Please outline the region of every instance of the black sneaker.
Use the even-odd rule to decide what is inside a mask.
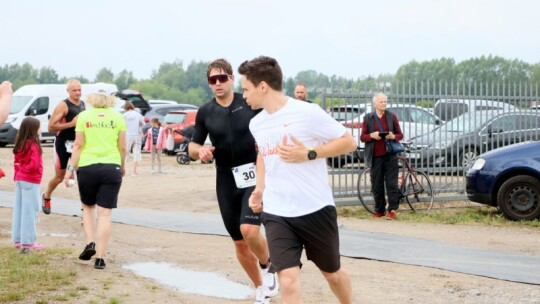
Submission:
[[[104,269],[106,265],[104,261],[104,259],[100,258],[96,258],[94,268],[97,269]]]
[[[95,244],[96,243],[92,242],[85,246],[85,247],[82,253],[79,255],[79,259],[82,260],[90,260],[92,256],[96,255]]]

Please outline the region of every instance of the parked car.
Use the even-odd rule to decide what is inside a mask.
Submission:
[[[529,140],[537,140],[540,135],[540,116],[534,111],[523,110],[515,112],[501,113],[497,111],[487,111],[469,112],[457,117],[431,132],[411,139],[410,143],[405,145],[408,151],[411,162],[417,167],[443,166],[454,169],[461,170],[467,167],[480,154],[500,147]]]
[[[409,104],[390,104],[387,109],[396,115],[400,122],[400,126],[404,136],[403,141],[406,141],[413,137],[429,132],[441,124],[441,120],[435,115],[424,108]],[[354,162],[358,161],[357,156],[363,161],[363,149],[366,145],[360,141],[360,135],[363,121],[366,113],[370,113],[374,111],[372,105],[358,106],[355,105],[351,106],[344,106],[345,111],[341,112],[343,108],[335,108],[336,112],[331,112],[333,117],[340,119],[353,114],[351,113],[361,113],[345,121],[341,121],[344,126],[348,128],[360,149],[358,154],[354,153],[349,155],[329,159],[328,164],[335,168],[340,167],[348,162]],[[335,113],[348,113],[345,115],[340,115]]]
[[[159,100],[151,99],[150,101],[149,99],[149,104],[152,105],[171,104],[178,104],[178,102],[170,100]]]
[[[113,93],[119,100],[115,106],[116,109],[123,112],[123,106],[125,101],[129,101],[133,103],[134,107],[140,109],[140,114],[145,115],[150,109],[150,105],[148,101],[144,98],[140,92],[133,90],[126,89]]]
[[[179,148],[180,144],[184,141],[184,137],[180,131],[187,126],[194,125],[197,112],[197,110],[185,110],[181,111],[171,111],[165,115],[163,120],[162,127],[174,130],[174,143],[174,147],[173,151],[168,151],[168,154],[172,154],[174,150]]]
[[[465,113],[470,112],[491,110],[492,111],[507,112],[519,110],[518,108],[508,103],[489,100],[480,100],[458,99],[440,99],[435,103],[433,113],[439,117],[444,121],[449,121]]]
[[[151,105],[150,109],[144,116],[145,124],[142,128],[143,135],[142,146],[143,148],[146,140],[146,135],[147,131],[151,128],[150,121],[151,118],[156,117],[163,123],[163,119],[167,113],[171,111],[192,110],[197,110],[198,108],[197,106],[190,104],[180,104],[177,103],[173,104],[157,104]]]
[[[505,217],[512,220],[532,220],[540,217],[540,159],[537,154],[540,149],[540,141],[531,141],[512,145],[485,153],[478,157],[466,173],[466,189],[468,199],[474,202],[498,207]]]
[[[372,106],[365,104],[357,104],[353,105],[347,105],[335,106],[327,109],[331,116],[339,122],[343,122],[351,120],[360,116],[360,115],[365,113],[367,108]]]

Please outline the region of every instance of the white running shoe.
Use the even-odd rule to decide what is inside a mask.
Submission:
[[[254,304],[269,304],[269,303],[268,299],[266,299],[264,290],[265,290],[264,286],[261,285],[256,288],[255,295],[255,300]]]
[[[264,269],[262,269],[263,276],[263,280],[264,294],[266,298],[270,298],[275,296],[279,294],[279,282],[277,277],[275,273],[271,273],[269,272],[270,266],[270,262],[268,266],[268,267]]]

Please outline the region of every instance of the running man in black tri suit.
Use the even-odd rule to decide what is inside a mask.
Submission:
[[[42,209],[45,214],[51,213],[51,195],[58,185],[63,181],[68,161],[71,156],[71,153],[75,139],[75,128],[78,114],[85,109],[84,101],[80,100],[81,94],[81,83],[75,79],[70,79],[67,84],[68,98],[58,103],[49,121],[48,128],[50,132],[57,132],[54,145],[55,156],[55,176],[49,182],[46,190],[42,195]]]
[[[254,164],[257,157],[257,153],[254,139],[249,130],[249,121],[260,111],[255,111],[250,108],[240,94],[233,91],[234,77],[231,65],[225,59],[217,59],[208,66],[207,73],[208,81],[215,97],[200,107],[198,111],[192,140],[189,145],[189,153],[192,158],[207,162],[214,158],[216,166],[216,189],[219,207],[224,224],[235,245],[238,260],[246,272],[256,288],[256,303],[264,303],[265,298],[277,295],[278,291],[277,281],[273,272],[268,272],[270,264],[268,248],[266,240],[260,232],[260,214],[252,211],[248,205],[248,200],[254,188],[255,176]],[[203,146],[208,135],[213,146]],[[263,269],[262,276],[259,266]]]

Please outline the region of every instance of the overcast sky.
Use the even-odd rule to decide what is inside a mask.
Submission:
[[[456,62],[483,55],[495,55],[510,59],[519,59],[529,63],[540,63],[540,23],[537,19],[540,11],[540,1],[532,0],[397,0],[393,1],[375,0],[368,1],[318,0],[195,0],[191,1],[155,0],[150,1],[130,0],[98,0],[76,1],[54,0],[11,0],[0,3],[0,30],[3,40],[0,44],[0,66],[29,62],[35,68],[46,66],[53,68],[63,77],[82,75],[92,80],[100,68],[107,67],[115,74],[126,68],[138,78],[148,78],[161,63],[183,60],[185,69],[191,61],[209,61],[222,57],[229,59],[235,70],[242,61],[266,54],[277,59],[286,77],[293,77],[300,71],[311,69],[329,76],[334,75],[352,78],[396,72],[399,66],[413,60],[422,61],[445,57],[455,58]]]

